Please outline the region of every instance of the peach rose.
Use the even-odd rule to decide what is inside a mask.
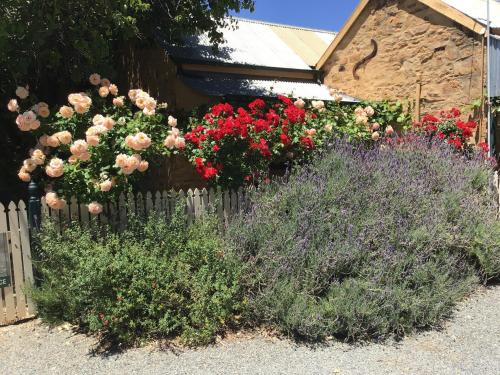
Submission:
[[[23,167],[26,171],[27,172],[32,172],[36,169],[37,165],[34,161],[35,160],[29,159],[25,159],[23,162]]]
[[[316,129],[312,128],[310,129],[306,129],[305,131],[305,135],[308,136],[314,136],[316,133]]]
[[[151,109],[145,108],[144,107],[143,112],[146,116],[153,116],[156,112],[156,110],[155,109]]]
[[[124,97],[122,96],[118,97],[113,99],[113,105],[117,107],[123,107],[124,105]]]
[[[326,124],[324,128],[326,132],[331,133],[333,130],[333,125],[331,124]]]
[[[103,98],[107,97],[109,94],[109,88],[106,86],[101,86],[98,91],[100,97]]]
[[[63,209],[66,205],[66,201],[63,199],[59,198],[55,192],[51,191],[47,192],[45,196],[45,200],[48,206],[52,209],[57,209],[55,210]]]
[[[70,132],[68,131],[62,131],[55,133],[53,136],[57,138],[58,139],[60,143],[65,145],[70,144],[72,140],[72,136]]]
[[[59,114],[64,118],[68,119],[72,117],[74,113],[74,109],[70,107],[65,105],[59,109]]]
[[[144,172],[148,169],[149,165],[148,161],[142,160],[139,164],[137,168],[139,172]]]
[[[114,84],[110,84],[109,87],[109,91],[113,96],[117,96],[118,94],[118,87]]]
[[[174,137],[178,137],[180,134],[180,132],[178,128],[174,127],[172,129],[168,131],[168,134],[170,134],[174,136]]]
[[[77,158],[80,160],[85,162],[86,161],[90,160],[91,156],[91,155],[88,151],[78,155]]]
[[[177,137],[175,140],[175,147],[181,150],[185,148],[185,139],[182,137]]]
[[[39,142],[41,146],[47,147],[48,145],[47,141],[48,135],[46,134],[44,134],[39,138],[38,142]]]
[[[369,120],[369,118],[365,115],[359,115],[361,116],[356,116],[356,120],[355,118],[357,124],[362,124],[367,125]]]
[[[41,125],[41,124],[39,120],[36,120],[30,123],[30,130],[34,130],[38,129]]]
[[[92,121],[93,125],[103,125],[104,120],[104,116],[100,114],[96,114],[93,118]]]
[[[94,73],[90,75],[89,80],[90,83],[95,86],[99,85],[101,82],[101,77],[98,73]]]
[[[62,159],[55,157],[51,159],[48,166],[57,171],[62,171],[64,167],[64,163]]]
[[[366,116],[366,114],[363,108],[361,107],[357,107],[354,112],[355,115],[358,116]]]
[[[304,100],[300,98],[298,99],[294,102],[294,106],[300,109],[301,109],[305,108],[305,104],[306,104]]]
[[[97,215],[101,213],[103,210],[103,206],[99,203],[94,201],[94,202],[89,203],[87,207],[88,207],[89,213],[93,215]]]
[[[70,148],[70,151],[73,155],[78,156],[88,151],[88,145],[86,141],[82,140],[76,140]]]
[[[172,116],[169,116],[168,119],[168,125],[172,127],[172,128],[176,128],[177,126],[177,119]]]
[[[146,100],[147,99],[142,96],[140,96],[136,98],[135,105],[141,109],[141,110],[145,108]]]
[[[25,115],[19,114],[16,118],[16,120],[15,121],[18,127],[21,131],[27,131],[31,130],[31,124],[27,122],[24,116]]]
[[[17,112],[19,110],[19,106],[17,100],[15,99],[11,99],[8,103],[7,107],[9,111],[13,112]]]
[[[368,117],[372,117],[375,113],[375,109],[374,111],[373,107],[369,106],[365,108],[364,111]]]
[[[320,100],[321,101],[314,101],[314,99],[311,103],[313,107],[314,108],[321,111],[322,110],[326,107],[325,106],[324,102]]]
[[[33,160],[36,165],[43,165],[45,161],[46,157],[42,150],[38,149],[36,149],[32,152],[31,157],[32,161]]]
[[[32,111],[27,111],[23,113],[24,120],[29,123],[31,123],[35,121],[36,119],[36,114]]]
[[[386,127],[385,133],[387,136],[391,136],[394,132],[394,131],[393,127],[389,125],[389,126]]]
[[[95,146],[99,145],[99,136],[97,135],[86,135],[86,140],[87,144],[91,146]]]
[[[128,135],[125,139],[125,144],[130,148],[131,148],[135,150],[140,149],[140,147],[137,142],[136,137],[132,135]]]
[[[128,156],[124,154],[118,154],[116,157],[115,161],[116,165],[117,166],[121,168],[125,165],[126,159],[127,161]]]
[[[56,136],[52,135],[46,138],[46,142],[47,146],[54,148],[58,147],[60,146],[60,142],[58,138]]]
[[[168,135],[164,141],[165,148],[166,147],[170,149],[174,148],[175,146],[176,137],[171,134],[172,135]]]
[[[380,139],[380,133],[376,131],[372,133],[372,140],[377,141]]]
[[[151,139],[144,133],[142,132],[140,132],[135,135],[136,144],[141,148],[139,149],[144,149],[148,148],[151,144]]]
[[[50,115],[50,111],[47,104],[43,102],[41,102],[37,104],[37,113],[40,117],[45,118],[46,118]]]
[[[374,131],[378,131],[380,128],[380,124],[378,123],[373,123],[371,128],[373,132]]]
[[[78,161],[78,157],[74,156],[76,155],[71,155],[68,159],[68,163],[73,164],[74,164]]]
[[[115,121],[110,117],[105,117],[103,120],[102,124],[106,129],[110,130],[114,127],[115,123]]]
[[[336,94],[332,95],[334,101],[338,103],[342,102],[343,98],[343,96],[339,94]]]
[[[154,99],[150,97],[147,100],[146,98],[145,108],[152,110],[156,109],[157,103],[158,102]]]
[[[109,87],[111,84],[110,80],[106,78],[102,78],[100,84],[101,82],[101,85],[105,87]]]
[[[31,180],[31,176],[30,175],[23,166],[19,171],[18,174],[19,179],[24,182],[28,182]]]
[[[99,184],[99,187],[102,192],[106,192],[110,191],[113,185],[112,181],[108,179]]]
[[[87,112],[88,112],[89,108],[85,106],[80,104],[76,104],[74,107],[76,113],[77,112],[79,114],[83,114]]]
[[[134,89],[130,89],[132,90],[129,90],[128,95],[129,99],[133,102],[135,102],[135,98],[136,100],[138,90]]]
[[[18,96],[21,99],[25,99],[29,96],[29,92],[27,88],[24,87],[18,86],[15,92],[17,97]]]

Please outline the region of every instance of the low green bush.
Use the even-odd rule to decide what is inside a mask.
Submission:
[[[270,324],[286,334],[308,340],[322,340],[329,336],[350,340],[375,340],[408,334],[416,329],[435,327],[452,312],[455,304],[482,281],[498,277],[500,273],[500,228],[494,194],[488,186],[491,168],[481,157],[467,159],[454,152],[447,145],[433,144],[418,138],[398,141],[396,146],[375,147],[357,146],[339,141],[313,163],[294,172],[286,184],[273,183],[252,195],[251,209],[233,222],[226,233],[230,251],[244,263],[243,280],[248,300],[247,318],[255,324]]]
[[[241,292],[238,281],[240,270],[239,264],[232,261],[225,256],[215,219],[208,217],[187,228],[183,214],[179,208],[170,223],[158,214],[149,216],[146,220],[138,218],[132,219],[128,230],[120,234],[94,229],[83,229],[77,225],[72,225],[60,235],[54,223],[46,222],[40,236],[41,249],[35,266],[42,277],[43,281],[40,287],[31,291],[42,318],[49,322],[67,321],[78,325],[85,331],[101,334],[102,342],[111,343],[135,344],[144,339],[180,337],[185,344],[192,345],[205,344],[213,340],[216,334],[233,322],[235,316],[242,307]]]

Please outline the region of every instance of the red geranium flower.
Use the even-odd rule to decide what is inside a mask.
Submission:
[[[212,148],[212,149],[214,152],[218,152],[220,149],[221,148],[217,145],[214,145]]]
[[[261,99],[256,99],[248,105],[249,109],[253,112],[264,109],[266,105],[265,106],[265,102]]]
[[[308,149],[312,149],[314,148],[314,144],[313,140],[309,137],[301,137],[300,140],[301,144]]]

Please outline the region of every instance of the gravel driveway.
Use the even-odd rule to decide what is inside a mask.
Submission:
[[[315,349],[260,334],[250,337],[239,335],[224,340],[216,345],[196,350],[161,350],[154,346],[126,351],[125,353],[103,357],[90,355],[90,349],[94,343],[93,339],[62,329],[49,329],[36,320],[14,326],[0,328],[0,374],[56,374],[60,375],[79,374],[117,374],[121,375],[136,374],[314,374],[430,374],[434,375],[459,374],[500,375],[500,285],[487,289],[482,289],[461,305],[453,320],[447,323],[442,332],[428,332],[406,339],[399,343],[377,344],[356,347],[338,343]]]

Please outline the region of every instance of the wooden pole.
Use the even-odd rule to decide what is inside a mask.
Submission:
[[[420,79],[417,81],[416,96],[415,111],[414,116],[414,120],[417,122],[419,122],[421,117],[421,93],[422,85]]]

